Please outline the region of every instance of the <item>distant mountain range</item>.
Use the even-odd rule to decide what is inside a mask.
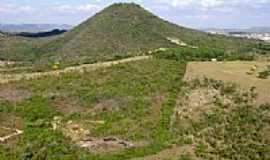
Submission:
[[[202,29],[203,31],[210,32],[218,32],[222,33],[221,32],[225,33],[238,32],[254,33],[270,33],[270,27],[250,27],[252,28],[240,29],[236,29],[238,28],[232,29],[228,29],[216,28],[212,28]]]
[[[64,30],[68,30],[72,28],[72,26],[71,25],[63,24],[0,24],[0,31],[7,32],[16,33],[25,32],[32,33],[43,32],[47,32],[55,29]]]
[[[59,35],[66,32],[68,30],[53,29],[55,30],[43,32],[32,33],[26,32],[22,32],[13,34],[13,35],[18,36],[28,37],[32,38],[36,38],[47,37]]]

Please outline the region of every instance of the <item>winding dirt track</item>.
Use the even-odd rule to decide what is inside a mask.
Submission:
[[[37,79],[41,77],[52,76],[59,76],[60,74],[74,72],[81,72],[99,69],[99,68],[103,68],[108,67],[119,64],[142,60],[149,59],[152,57],[150,56],[138,56],[136,57],[128,58],[120,60],[106,62],[102,62],[91,64],[86,64],[78,66],[68,67],[62,70],[58,70],[45,72],[27,73],[23,74],[0,74],[0,84],[3,84],[16,81],[25,80]]]

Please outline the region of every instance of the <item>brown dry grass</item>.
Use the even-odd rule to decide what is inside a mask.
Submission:
[[[0,89],[0,100],[8,101],[9,102],[13,103],[17,103],[21,102],[26,99],[30,97],[31,95],[27,90],[21,89],[15,87],[10,85],[5,85],[7,86],[1,86]]]
[[[184,155],[188,155],[193,158],[191,159],[196,159],[194,155],[195,155],[194,150],[192,145],[187,145],[183,146],[173,146],[172,148],[166,149],[156,154],[147,156],[143,158],[136,158],[131,160],[179,160],[180,157]]]
[[[13,128],[22,129],[24,125],[22,119],[19,117],[9,114],[4,113],[0,113],[0,127],[4,127]]]
[[[215,97],[220,96],[219,90],[218,92],[217,90],[210,88],[200,88],[198,89],[192,90],[187,93],[186,94],[184,97],[180,97],[177,103],[177,105],[175,109],[176,114],[175,116],[180,118],[181,120],[184,119],[190,119],[198,121],[200,121],[200,117],[201,118],[203,113],[210,111],[214,108],[215,108],[214,103],[216,99]]]
[[[66,136],[70,138],[75,145],[76,146],[84,149],[90,151],[88,152],[97,153],[109,153],[116,152],[129,148],[138,147],[142,147],[148,144],[145,142],[132,142],[123,140],[113,136],[105,137],[94,137],[92,136],[90,131],[89,130],[84,124],[80,124],[76,122],[70,121],[66,123],[62,122],[62,117],[54,117],[54,121],[52,122],[53,128],[54,130],[58,129],[59,130]]]
[[[4,143],[7,148],[12,148],[16,147],[17,140],[17,136],[12,136],[10,135],[16,134],[16,130],[22,130],[24,126],[22,119],[16,116],[9,114],[4,113],[0,113],[0,139],[3,138],[5,138],[7,136],[11,136],[11,137],[6,139]],[[1,144],[1,140],[0,142]]]
[[[187,82],[188,81],[195,79],[200,79],[204,77],[217,80],[221,80],[225,82],[230,82],[238,84],[242,88],[248,90],[252,87],[256,87],[256,92],[258,92],[258,97],[256,101],[258,104],[269,103],[270,103],[270,79],[261,79],[257,78],[257,73],[265,69],[269,63],[265,62],[245,62],[236,61],[232,62],[190,62],[187,67],[186,74],[184,78]],[[257,69],[254,74],[251,75],[247,74],[254,65],[258,65]]]
[[[79,103],[74,100],[70,100],[66,98],[57,98],[51,101],[51,106],[54,107],[55,110],[65,115],[71,115],[75,113],[87,112],[88,110],[87,108],[80,105],[79,104]]]

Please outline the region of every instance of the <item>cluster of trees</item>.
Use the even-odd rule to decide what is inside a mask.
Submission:
[[[269,51],[270,51],[270,44],[260,43],[257,45],[257,48],[262,50]]]
[[[235,53],[229,53],[222,49],[209,48],[205,47],[197,48],[192,48],[185,47],[181,48],[176,48],[157,50],[154,52],[154,56],[158,58],[173,59],[183,61],[209,61],[213,59],[217,59],[218,61],[231,60],[246,60],[251,61],[249,60],[254,60],[254,54],[248,53],[241,53],[243,54]]]
[[[59,35],[63,33],[67,32],[67,30],[63,30],[55,29],[54,30],[46,32],[31,33],[25,32],[19,33],[14,35],[19,36],[34,38],[46,37]]]

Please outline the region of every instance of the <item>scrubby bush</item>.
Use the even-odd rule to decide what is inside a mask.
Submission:
[[[209,79],[205,79],[204,81],[195,81],[190,84],[193,89],[204,88],[214,88],[223,93],[228,98],[232,100],[230,103],[226,103],[222,98],[218,103],[214,103],[214,108],[202,114],[200,121],[183,119],[177,119],[174,131],[179,135],[187,137],[193,137],[192,143],[195,147],[194,154],[185,156],[183,159],[187,159],[195,156],[198,159],[247,159],[245,160],[254,159],[268,159],[270,151],[268,146],[269,140],[267,136],[268,132],[267,127],[269,123],[269,105],[263,105],[258,107],[252,102],[254,97],[254,87],[250,89],[250,92],[244,92],[239,88],[232,85],[228,85],[222,82]],[[185,128],[185,127],[188,122],[189,126]]]
[[[171,59],[183,61],[209,61],[212,59],[217,59],[218,61],[229,60],[247,60],[249,61],[254,59],[254,55],[252,54],[235,54],[227,52],[226,51],[221,49],[207,48],[191,48],[186,47],[182,48],[174,48],[163,50],[158,50],[153,53],[154,55],[154,57],[158,58]]]
[[[270,65],[269,65],[266,70],[259,72],[258,78],[263,79],[267,79],[270,75]]]
[[[258,77],[261,79],[267,79],[270,74],[269,71],[262,71],[261,73],[260,71]]]
[[[55,111],[47,105],[46,101],[45,101],[40,97],[33,97],[26,102],[20,105],[22,106],[17,109],[19,113],[26,121],[30,122],[34,122],[40,119],[48,120],[53,118],[52,117],[56,115]]]
[[[270,51],[270,44],[260,43],[259,44],[258,43],[256,47],[259,49],[267,51]]]

